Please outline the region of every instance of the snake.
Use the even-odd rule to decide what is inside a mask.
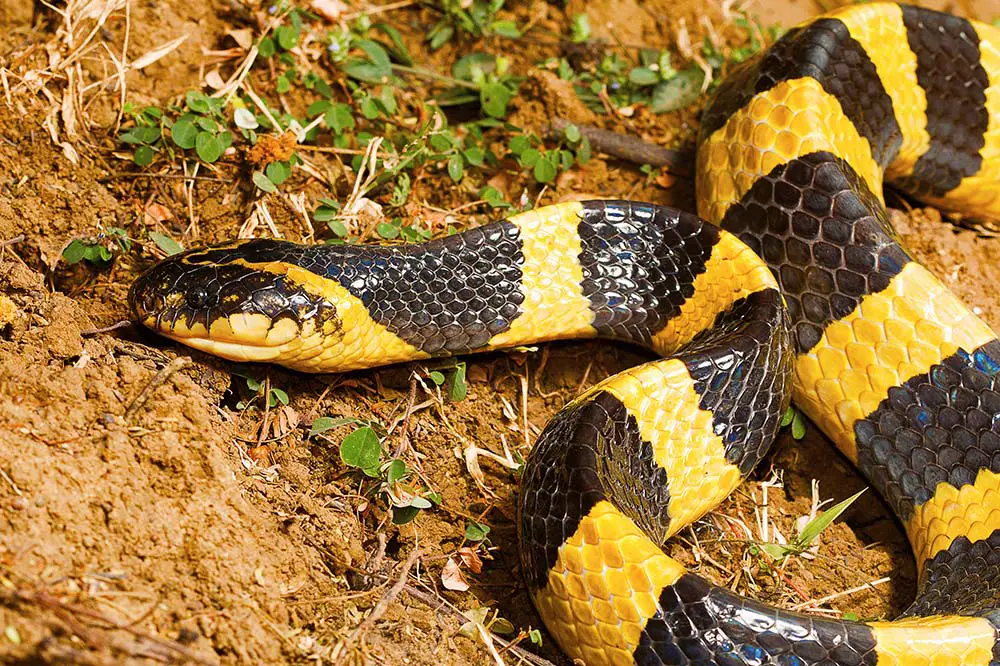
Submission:
[[[529,594],[548,630],[568,657],[581,664],[689,664],[805,666],[995,666],[1000,663],[1000,344],[995,333],[903,246],[884,205],[884,182],[926,203],[985,219],[1000,218],[1000,31],[986,24],[913,6],[873,2],[842,8],[792,27],[763,53],[740,64],[720,83],[702,114],[696,150],[696,215],[664,206],[623,200],[565,201],[422,243],[305,245],[270,239],[238,240],[169,256],[138,277],[128,293],[133,318],[168,338],[229,360],[277,363],[303,372],[339,372],[563,339],[602,338],[648,347],[655,359],[605,379],[568,403],[543,429],[525,463],[518,502],[519,557]],[[863,621],[793,612],[758,602],[706,581],[663,552],[663,542],[722,502],[766,454],[792,401],[884,497],[908,535],[919,573],[916,600],[895,621]]]

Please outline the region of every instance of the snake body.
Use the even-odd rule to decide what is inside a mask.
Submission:
[[[135,318],[170,338],[231,359],[274,362],[311,372],[334,372],[561,338],[604,337],[648,346],[665,357],[606,379],[565,407],[542,432],[525,467],[519,510],[522,567],[531,595],[549,630],[569,656],[588,664],[775,664],[780,666],[991,665],[1000,663],[1000,349],[996,335],[900,245],[882,201],[883,178],[929,202],[986,217],[1000,217],[1000,32],[986,25],[915,7],[873,3],[845,8],[793,28],[758,59],[745,63],[723,82],[703,117],[698,152],[697,192],[700,217],[658,206],[622,201],[564,202],[438,240],[407,246],[304,246],[272,240],[240,241],[170,257],[137,279],[129,295]],[[788,612],[749,600],[688,573],[659,547],[665,539],[704,514],[733,489],[765,454],[791,398],[823,430],[887,500],[907,530],[920,572],[918,597],[895,622],[857,622]]]

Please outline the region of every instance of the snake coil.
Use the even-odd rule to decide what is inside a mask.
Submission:
[[[739,67],[723,82],[702,119],[696,178],[700,217],[658,206],[622,201],[567,203],[535,210],[443,239],[407,246],[304,246],[270,240],[240,241],[172,256],[140,277],[129,292],[135,318],[170,338],[230,359],[273,362],[309,372],[334,372],[561,338],[603,337],[645,345],[665,357],[606,379],[566,406],[543,431],[526,465],[519,508],[522,566],[531,596],[550,631],[568,655],[587,664],[774,664],[780,666],[998,666],[1000,654],[1000,340],[899,243],[882,201],[883,178],[929,203],[1000,219],[1000,32],[990,26],[915,7],[878,3],[847,7],[793,28],[762,56]],[[907,530],[921,575],[917,600],[896,622],[856,622],[787,612],[739,596],[689,573],[659,545],[721,501],[765,454],[791,398],[887,500]]]

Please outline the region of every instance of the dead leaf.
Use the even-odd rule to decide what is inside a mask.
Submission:
[[[226,83],[223,79],[218,69],[213,69],[206,74],[205,81],[208,86],[215,90],[220,90],[225,87]]]
[[[132,61],[130,65],[132,69],[140,70],[158,61],[179,47],[190,35],[184,34],[149,51],[138,58]]]
[[[343,13],[349,9],[348,5],[340,0],[312,0],[311,7],[314,11],[321,15],[329,21],[337,21]]]
[[[465,546],[456,551],[462,561],[462,564],[475,574],[481,574],[483,563],[475,548]]]
[[[151,226],[172,219],[173,215],[169,209],[163,205],[158,203],[150,203],[144,210],[144,221],[147,226]]]
[[[253,31],[248,28],[247,29],[231,30],[226,33],[229,36],[236,42],[238,46],[245,50],[249,50],[253,43]]]
[[[676,183],[676,177],[665,171],[661,171],[654,180],[654,183],[658,186],[665,189],[669,189]]]
[[[470,586],[461,571],[461,568],[458,562],[454,557],[450,557],[443,568],[441,576],[442,583],[445,588],[449,590],[464,592],[468,590]]]

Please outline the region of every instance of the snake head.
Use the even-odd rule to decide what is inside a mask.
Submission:
[[[321,290],[307,278],[314,275],[296,264],[303,247],[294,244],[269,240],[252,240],[190,250],[167,258],[143,273],[130,288],[128,299],[133,319],[164,336],[203,351],[232,360],[276,362],[295,368],[308,338],[328,334],[337,324],[336,305],[321,294]]]

